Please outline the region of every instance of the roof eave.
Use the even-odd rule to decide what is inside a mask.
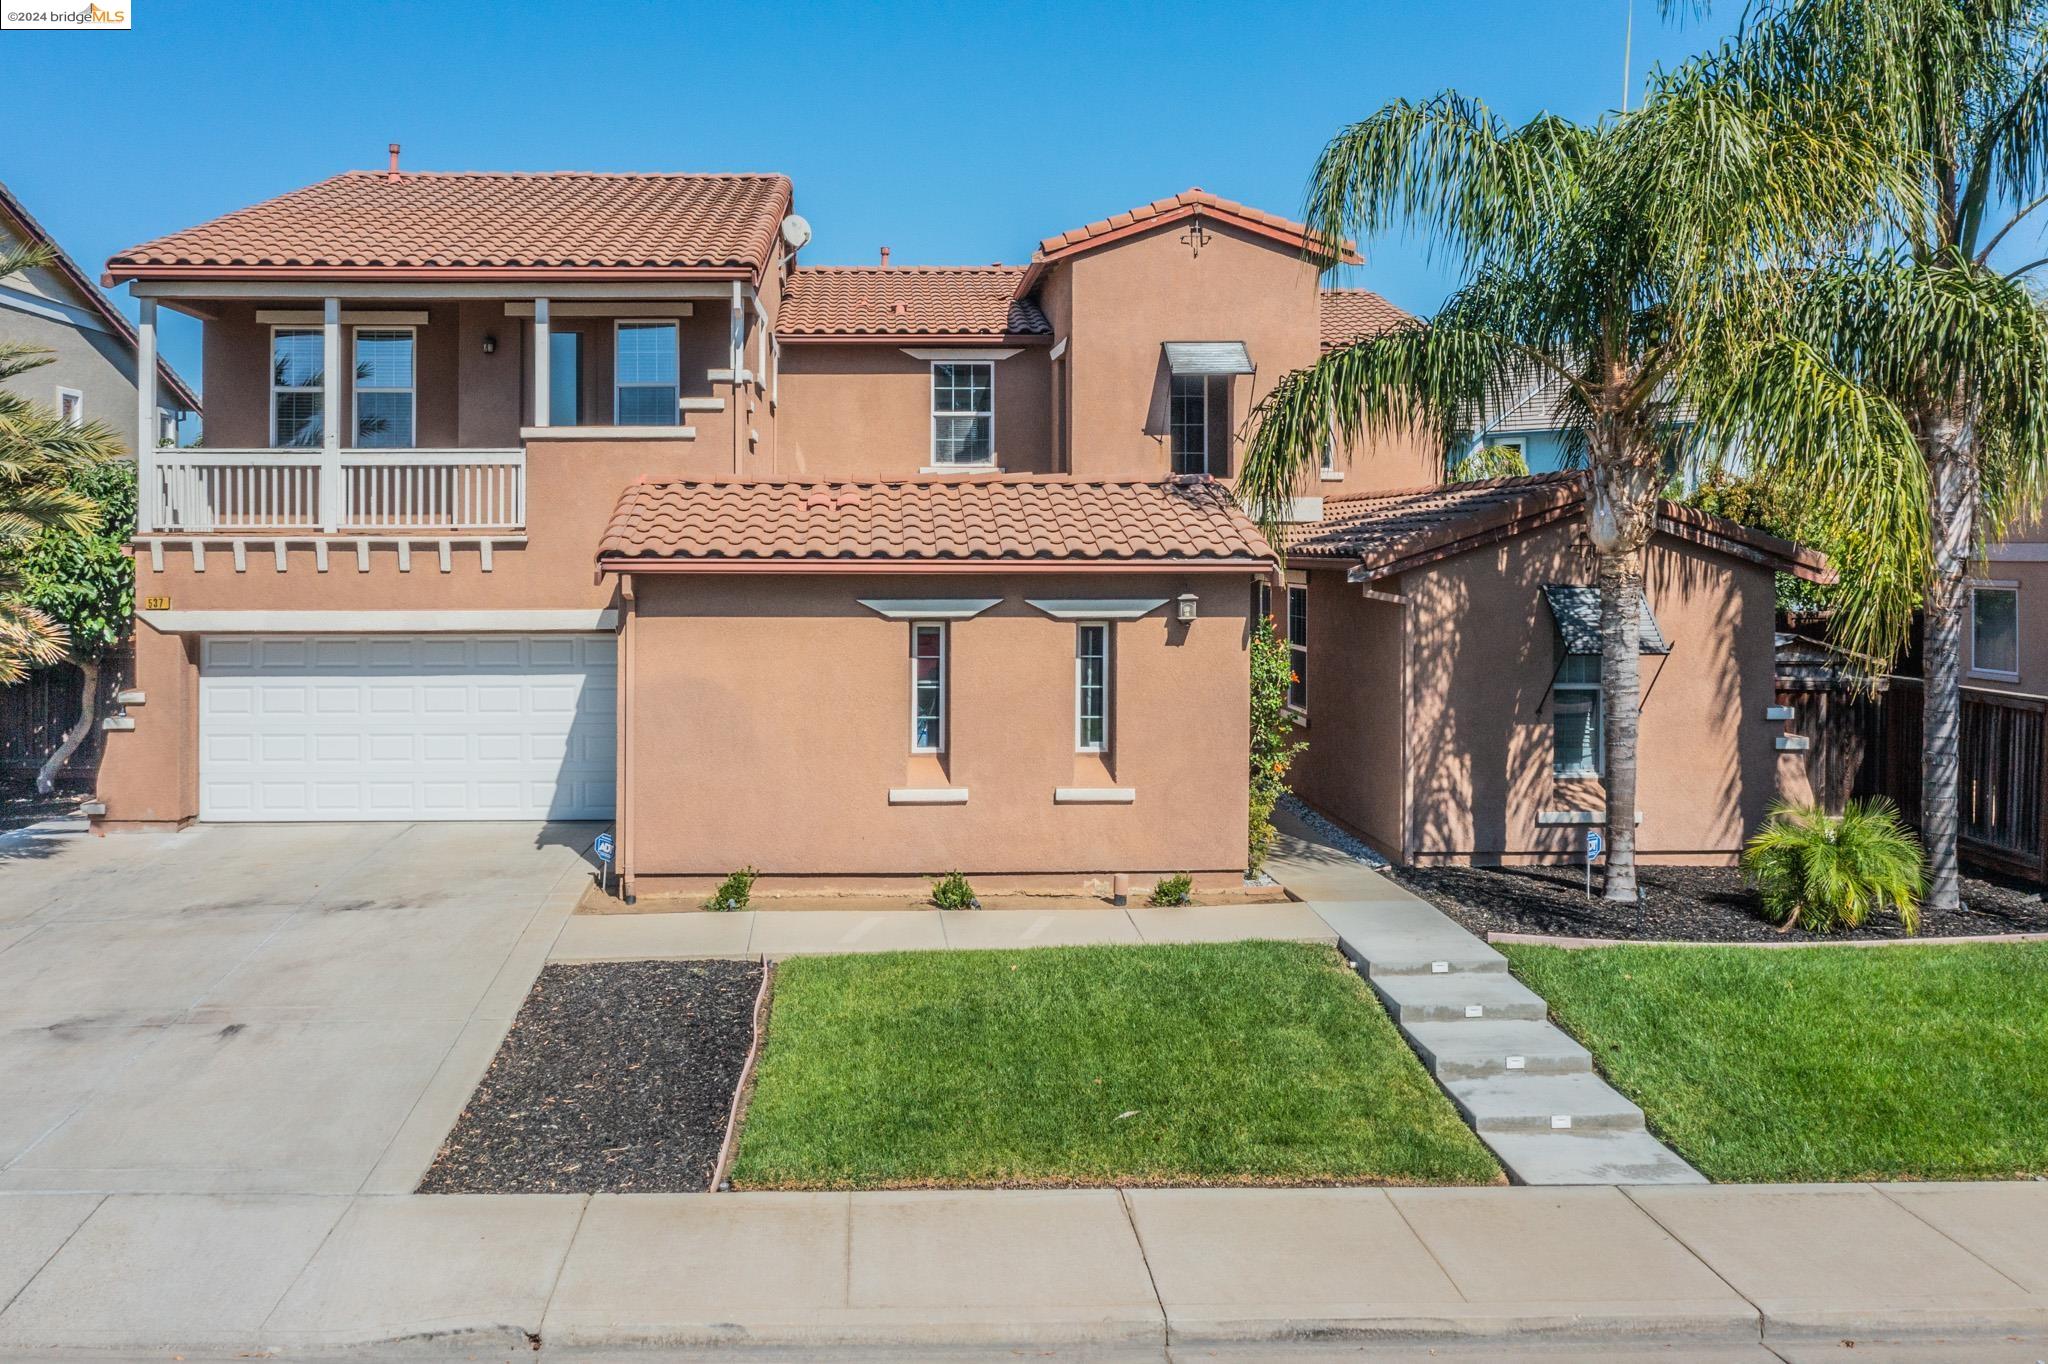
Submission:
[[[600,573],[710,574],[896,574],[900,575],[1046,573],[1241,573],[1267,571],[1272,561],[1261,556],[1249,555],[1224,558],[905,560],[901,559],[837,558],[681,559],[600,553],[596,564]]]
[[[109,283],[146,279],[245,280],[341,280],[383,282],[496,279],[531,281],[611,280],[758,280],[761,268],[746,264],[705,266],[582,266],[560,265],[532,267],[480,266],[431,266],[409,267],[317,265],[273,266],[170,264],[138,264],[109,261],[105,277]]]
[[[783,343],[847,343],[981,345],[1051,345],[1051,333],[950,333],[928,332],[853,333],[777,332],[776,339]]]

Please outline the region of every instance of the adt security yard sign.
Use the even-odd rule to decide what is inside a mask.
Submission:
[[[1585,892],[1589,899],[1591,895],[1591,868],[1595,859],[1601,856],[1604,850],[1604,837],[1600,830],[1589,827],[1585,832]]]
[[[608,831],[597,834],[592,846],[594,854],[601,864],[601,886],[608,891],[609,887],[609,872],[615,856],[615,843],[613,834]]]

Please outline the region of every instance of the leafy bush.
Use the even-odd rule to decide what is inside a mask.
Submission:
[[[1289,652],[1270,616],[1256,621],[1250,647],[1251,690],[1250,705],[1250,806],[1246,871],[1257,874],[1272,849],[1275,833],[1271,813],[1286,790],[1285,773],[1296,755],[1307,745],[1295,739],[1295,727],[1285,708],[1292,674]]]
[[[1148,904],[1157,907],[1178,907],[1190,904],[1192,888],[1192,877],[1185,872],[1164,878],[1157,882],[1148,899]]]
[[[1521,448],[1514,445],[1501,444],[1481,446],[1468,452],[1449,470],[1449,481],[1457,483],[1527,476],[1530,472]]]
[[[758,875],[758,870],[748,865],[726,877],[713,893],[706,906],[707,910],[718,912],[740,911],[747,908],[750,900],[751,889]]]
[[[980,903],[967,879],[959,871],[952,871],[934,881],[930,897],[933,904],[940,909],[980,909]]]
[[[1815,934],[1861,926],[1874,910],[1894,912],[1907,933],[1919,932],[1918,900],[1925,886],[1921,847],[1890,801],[1878,797],[1868,801],[1849,801],[1842,816],[1830,816],[1818,809],[1778,804],[1745,848],[1741,863],[1747,881],[1758,890],[1768,914],[1788,929],[1795,925]]]

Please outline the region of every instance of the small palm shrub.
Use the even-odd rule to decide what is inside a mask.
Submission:
[[[933,904],[940,909],[980,909],[980,904],[968,880],[959,871],[952,871],[934,881],[930,897]]]
[[[748,906],[752,887],[758,875],[757,869],[748,865],[726,877],[713,893],[706,906],[711,911],[724,912],[744,910]]]
[[[1189,904],[1192,890],[1192,879],[1189,874],[1183,873],[1167,877],[1157,882],[1148,899],[1148,904],[1157,907],[1177,907]]]
[[[1919,932],[1919,901],[1925,885],[1921,846],[1889,800],[1849,801],[1841,816],[1831,816],[1818,809],[1778,804],[1746,846],[1740,862],[1747,881],[1760,893],[1766,912],[1788,930],[1795,925],[1815,934],[1861,926],[1874,910],[1895,913],[1907,933]]]

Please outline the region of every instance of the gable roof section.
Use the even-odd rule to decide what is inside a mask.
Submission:
[[[1414,320],[1413,316],[1376,293],[1365,289],[1323,289],[1320,294],[1319,311],[1321,351],[1326,352],[1346,346],[1356,341],[1392,330]]]
[[[814,267],[794,269],[788,280],[775,332],[784,339],[859,338],[990,339],[1049,336],[1051,329],[1036,300],[1016,297],[1023,266],[980,267]]]
[[[612,571],[966,571],[1094,568],[1256,571],[1271,566],[1270,550],[1223,486],[1206,479],[1174,479],[1163,483],[1094,481],[1058,476],[998,476],[888,481],[683,480],[634,483],[621,496],[600,546],[599,567]]]
[[[132,352],[139,345],[135,327],[80,268],[56,240],[33,216],[5,184],[0,181],[0,209],[17,224],[24,240],[45,247],[52,254],[52,266],[69,283],[90,309],[104,321],[111,332]],[[178,407],[196,413],[201,411],[201,400],[166,361],[158,357],[159,382],[171,392]]]
[[[1287,546],[1290,558],[1356,560],[1360,577],[1388,576],[1467,552],[1575,515],[1585,502],[1585,474],[1566,472],[1325,499],[1323,521],[1291,527]],[[1656,530],[1662,533],[1811,581],[1833,580],[1824,554],[1740,524],[1665,500],[1659,503]]]
[[[1306,250],[1315,240],[1307,226],[1196,188],[1043,239],[1019,285],[1019,294],[1028,294],[1046,268],[1053,263],[1169,224],[1199,217],[1211,218],[1296,250]],[[1354,243],[1347,240],[1339,244],[1341,258],[1349,264],[1362,262]]]
[[[201,275],[256,278],[350,274],[373,279],[431,278],[450,275],[543,277],[566,271],[584,279],[608,270],[635,277],[757,277],[765,267],[793,195],[788,177],[769,174],[437,173],[351,171],[124,251],[109,259],[113,278]]]

